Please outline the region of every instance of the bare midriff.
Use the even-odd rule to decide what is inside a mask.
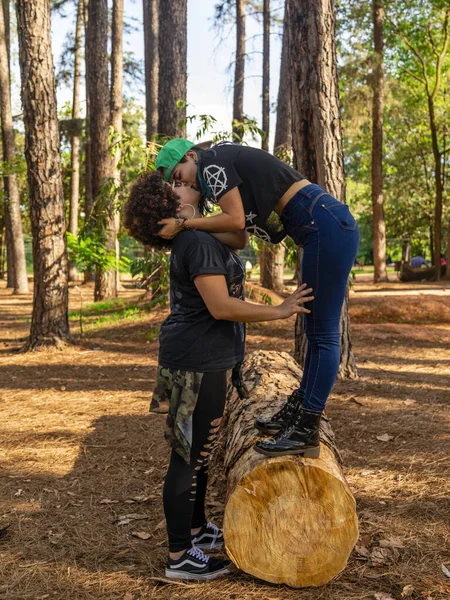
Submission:
[[[289,188],[283,195],[278,202],[275,208],[276,214],[280,215],[285,207],[297,192],[308,185],[310,185],[310,180],[305,179],[298,181],[294,182]]]

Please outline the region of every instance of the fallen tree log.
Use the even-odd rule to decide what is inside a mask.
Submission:
[[[321,419],[321,456],[316,459],[306,459],[300,456],[269,458],[255,452],[252,447],[259,437],[254,425],[255,416],[270,416],[281,406],[290,392],[297,387],[302,371],[288,353],[258,351],[248,357],[243,366],[243,374],[249,393],[248,399],[241,400],[235,390],[230,391],[220,439],[224,444],[211,465],[216,476],[221,465],[227,484],[224,524],[225,545],[229,556],[239,568],[266,581],[298,587],[319,586],[328,582],[344,568],[358,537],[358,524],[354,500],[343,475],[340,458],[334,442],[334,435],[327,420]]]

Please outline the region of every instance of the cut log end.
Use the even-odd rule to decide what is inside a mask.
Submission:
[[[265,459],[238,483],[229,499],[225,514],[224,527],[227,552],[238,567],[251,574],[274,583],[283,583],[295,587],[321,586],[345,568],[350,553],[358,537],[358,525],[355,510],[355,501],[341,477],[334,474],[328,463],[333,453],[322,443],[320,459],[304,459],[293,456]]]

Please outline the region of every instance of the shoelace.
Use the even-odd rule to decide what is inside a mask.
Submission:
[[[213,538],[211,542],[210,547],[211,549],[214,548],[215,543],[217,539],[221,532],[219,528],[214,524],[210,522],[208,522],[206,528],[208,529],[212,529],[213,531]]]
[[[272,418],[272,420],[278,420],[284,418],[285,415],[290,416],[293,412],[295,408],[297,405],[297,400],[294,399],[294,395],[292,393],[288,398],[287,402]]]
[[[192,546],[187,552],[189,555],[205,563],[208,563],[210,558],[199,548]]]

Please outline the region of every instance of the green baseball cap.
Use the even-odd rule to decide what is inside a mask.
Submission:
[[[188,140],[180,138],[175,138],[166,143],[161,149],[158,154],[155,163],[156,168],[162,167],[166,169],[164,177],[164,181],[168,181],[174,169],[187,152],[189,150],[195,145]]]

